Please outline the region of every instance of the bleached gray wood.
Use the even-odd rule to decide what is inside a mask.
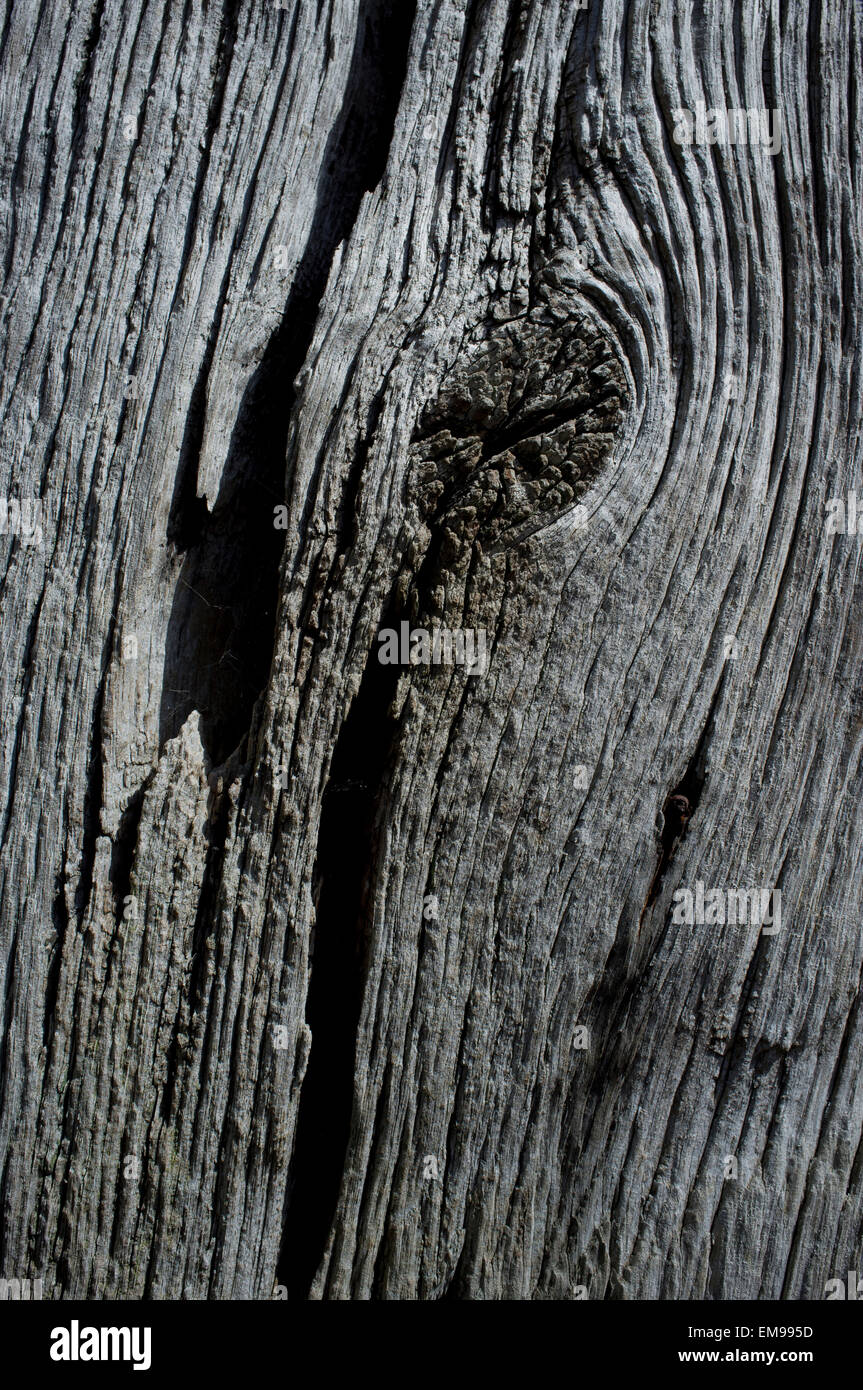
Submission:
[[[6,498],[43,498],[42,544],[3,534],[0,1131],[0,1276],[40,1278],[54,1297],[264,1298],[278,1285],[312,1298],[815,1298],[861,1259],[862,1018],[860,537],[827,532],[827,501],[861,489],[861,7],[856,4],[528,0],[306,0],[95,1],[63,7],[9,1],[0,30],[4,261],[0,457]],[[378,663],[379,629],[406,621],[488,631],[489,669],[396,670]],[[672,893],[699,880],[708,887],[779,887],[783,929],[676,924]],[[780,111],[781,147],[676,144],[677,111],[698,104]],[[668,796],[681,788],[695,807],[675,838]]]

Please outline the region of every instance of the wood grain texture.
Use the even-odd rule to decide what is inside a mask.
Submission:
[[[6,498],[42,499],[42,540],[3,533],[0,880],[0,1276],[41,1278],[56,1298],[241,1298],[389,1299],[814,1298],[863,1257],[863,880],[859,810],[863,740],[860,536],[829,531],[826,505],[861,485],[863,14],[855,0],[589,0],[285,0],[86,0],[63,7],[9,0],[0,27],[0,127],[3,137],[0,461]],[[488,669],[382,665],[378,633],[403,623],[487,632]],[[675,892],[719,888],[780,890],[782,929],[675,921]],[[780,146],[695,138],[699,105],[777,116]],[[681,111],[694,112],[692,142],[675,140]]]

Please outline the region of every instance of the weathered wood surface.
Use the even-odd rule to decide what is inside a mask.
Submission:
[[[2,461],[6,498],[43,498],[42,539],[3,534],[1,1276],[40,1277],[53,1296],[187,1298],[315,1297],[334,1298],[821,1298],[826,1280],[860,1266],[863,1219],[860,571],[861,538],[825,527],[826,502],[861,487],[862,13],[853,0],[710,0],[437,0],[224,0],[83,0],[68,7],[7,0],[0,36],[3,150]],[[378,630],[406,621],[488,631],[487,671],[380,665]],[[782,930],[674,922],[674,891],[695,884],[780,889]],[[780,112],[781,147],[675,142],[676,112],[702,103]]]

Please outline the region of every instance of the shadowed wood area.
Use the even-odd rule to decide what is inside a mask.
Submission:
[[[257,0],[6,0],[0,24],[2,770],[0,794],[0,1278],[41,1278],[50,1297],[116,1299],[329,1299],[810,1299],[859,1263],[863,1226],[862,535],[861,274],[863,270],[863,7],[855,0]]]

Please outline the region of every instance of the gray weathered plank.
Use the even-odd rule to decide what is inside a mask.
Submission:
[[[811,1298],[859,1260],[861,1244],[861,978],[859,537],[827,528],[828,503],[861,486],[861,12],[858,4],[525,0],[325,0],[321,2],[90,0],[67,9],[7,3],[0,35],[4,267],[0,412],[6,498],[43,499],[42,539],[3,534],[2,1121],[2,1275],[41,1278],[57,1297],[252,1298],[285,1284],[293,1298]],[[379,633],[402,623],[486,631],[488,669],[382,665]],[[676,891],[778,888],[782,929],[675,921]],[[699,105],[778,113],[779,146],[673,139]]]

